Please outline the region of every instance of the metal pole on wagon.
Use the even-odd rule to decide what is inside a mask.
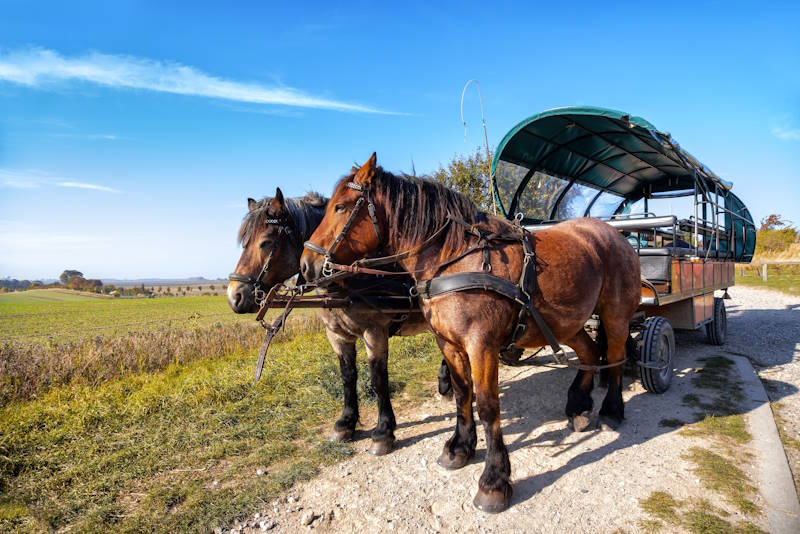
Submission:
[[[494,178],[491,173],[491,166],[492,160],[489,148],[487,129],[479,81],[476,79],[469,79],[466,83],[462,91],[461,100],[461,117],[464,128],[465,142],[466,142],[467,123],[465,121],[463,109],[464,97],[467,89],[470,84],[474,83],[477,89],[479,98],[484,135],[487,161],[489,168],[490,194],[492,201],[493,214],[497,216],[497,210],[494,187]]]

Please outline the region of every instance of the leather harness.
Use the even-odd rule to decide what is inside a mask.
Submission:
[[[286,234],[290,239],[294,239],[294,234],[292,226],[289,219],[285,218],[278,219],[272,218],[268,218],[264,221],[267,226],[274,225],[278,227],[278,237],[273,241],[261,270],[256,277],[251,277],[234,272],[229,275],[229,280],[236,281],[252,285],[254,288],[254,300],[259,307],[266,299],[267,293],[264,289],[262,281],[263,276],[269,271],[273,258],[275,252],[279,244],[281,235]]]
[[[451,222],[455,222],[477,238],[478,242],[457,256],[439,264],[436,272],[478,250],[482,252],[482,272],[465,272],[439,276],[419,282],[411,288],[411,295],[426,299],[457,292],[477,289],[497,293],[516,302],[520,306],[515,327],[503,351],[511,350],[526,331],[527,315],[531,316],[552,349],[554,356],[559,363],[566,363],[566,357],[556,338],[535,306],[531,296],[536,290],[535,251],[528,238],[529,232],[522,227],[516,218],[515,233],[486,233],[476,226],[449,214],[447,221],[430,237],[414,249],[390,256],[359,260],[350,265],[334,263],[333,254],[350,229],[362,205],[366,202],[379,244],[382,240],[380,229],[368,188],[353,182],[347,182],[346,187],[362,192],[347,220],[329,248],[324,248],[310,241],[304,242],[304,247],[324,257],[322,276],[331,276],[334,270],[352,273],[374,274],[388,276],[404,273],[374,269],[373,266],[394,263],[419,253],[441,235]],[[492,274],[489,251],[489,243],[497,240],[519,242],[523,248],[524,257],[522,270],[519,281],[515,283]],[[588,369],[596,369],[601,366],[584,366]]]

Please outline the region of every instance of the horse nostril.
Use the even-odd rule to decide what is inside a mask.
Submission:
[[[308,269],[308,262],[304,259],[301,263],[301,273],[303,277],[307,279]]]
[[[242,292],[240,291],[236,291],[234,297],[234,304],[237,308],[241,305],[243,298]]]

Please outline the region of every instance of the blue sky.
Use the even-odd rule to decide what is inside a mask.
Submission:
[[[327,194],[336,178],[376,149],[379,163],[392,170],[427,172],[482,143],[479,108],[473,92],[467,100],[467,140],[459,120],[459,96],[465,81],[473,77],[481,80],[491,145],[496,145],[508,129],[528,115],[551,107],[588,104],[619,109],[647,118],[734,186],[757,219],[775,211],[800,224],[800,9],[796,2],[696,2],[649,8],[641,3],[571,3],[469,4],[409,3],[395,8],[366,4],[292,6],[261,3],[123,2],[37,3],[5,1],[0,19],[0,276],[35,278],[55,277],[65,268],[76,268],[93,277],[226,276],[240,254],[234,238],[248,198],[272,195],[276,186],[292,197],[311,189]]]

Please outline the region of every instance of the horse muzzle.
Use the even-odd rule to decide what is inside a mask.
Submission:
[[[256,305],[253,286],[249,284],[237,281],[232,281],[228,284],[227,295],[229,305],[234,312],[238,314],[251,313],[258,311],[258,306]]]
[[[324,258],[309,258],[305,253],[304,256],[301,260],[300,271],[303,278],[309,282],[313,282],[323,275],[325,260]]]

